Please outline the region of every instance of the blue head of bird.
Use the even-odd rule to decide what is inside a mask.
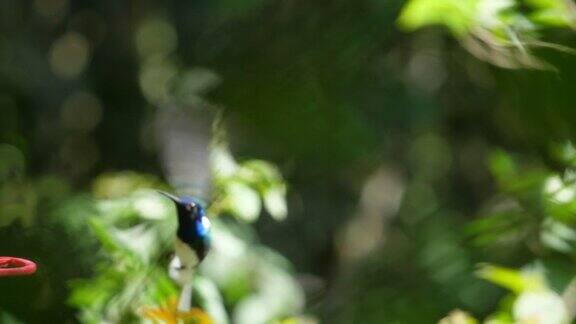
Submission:
[[[204,259],[208,252],[210,247],[210,222],[206,215],[205,209],[197,199],[187,196],[178,197],[168,193],[159,192],[169,198],[175,203],[178,221],[178,227],[176,233],[176,239],[175,246],[176,254],[180,260],[183,267],[194,267]]]

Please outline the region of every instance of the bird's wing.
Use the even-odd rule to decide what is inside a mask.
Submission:
[[[210,197],[211,175],[209,160],[209,150],[212,133],[212,125],[215,114],[208,105],[199,104],[195,107],[178,104],[167,104],[158,109],[156,124],[156,132],[160,149],[162,166],[168,181],[179,193],[195,196],[207,201]]]

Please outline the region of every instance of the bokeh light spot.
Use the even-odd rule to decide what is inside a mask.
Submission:
[[[143,57],[148,57],[153,55],[162,54],[164,55],[173,52],[177,46],[177,35],[173,25],[162,19],[155,18],[153,19],[149,19],[140,25],[136,33],[136,46],[139,54]]]
[[[76,77],[84,70],[89,60],[90,50],[89,43],[85,37],[78,33],[74,32],[69,32],[56,40],[53,44],[49,54],[50,65],[53,72],[59,77],[67,79]]]
[[[69,3],[68,0],[36,0],[33,2],[33,6],[36,12],[43,16],[47,18],[58,19],[64,16],[68,8]]]
[[[102,114],[102,107],[98,98],[91,94],[86,92],[78,92],[69,96],[64,102],[61,113],[61,117],[62,123],[66,128],[83,132],[88,132],[94,129],[94,128],[100,121]]]
[[[152,103],[158,103],[169,97],[169,87],[170,83],[177,74],[176,68],[171,64],[164,62],[150,62],[145,64],[140,74],[140,85],[143,93],[147,100]]]

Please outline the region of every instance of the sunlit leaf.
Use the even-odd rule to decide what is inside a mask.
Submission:
[[[543,244],[548,247],[554,249],[558,251],[567,253],[573,250],[574,242],[576,242],[576,231],[568,226],[553,219],[549,218],[544,221],[544,223],[542,226],[541,235],[541,239]]]
[[[438,324],[475,324],[479,322],[469,314],[468,313],[461,310],[454,310],[447,316],[440,320]]]
[[[156,232],[152,229],[149,229],[146,225],[142,224],[123,230],[113,229],[109,229],[110,233],[115,236],[117,242],[125,248],[129,250],[136,255],[144,262],[149,262],[156,252],[158,248]]]
[[[227,147],[223,145],[215,145],[210,152],[211,164],[214,175],[217,179],[226,178],[231,177],[237,172],[238,166]]]
[[[284,186],[274,186],[265,191],[263,197],[265,208],[269,212],[271,216],[277,220],[283,220],[287,217],[286,194],[286,190]]]
[[[520,295],[514,304],[513,313],[516,323],[556,323],[560,324],[564,323],[568,323],[568,312],[563,300],[558,294],[548,290],[549,291],[529,292],[525,292]]]
[[[261,191],[266,189],[281,182],[282,181],[282,177],[278,169],[272,164],[268,162],[260,160],[251,160],[245,162],[241,164],[241,168],[238,170],[238,175],[244,182],[249,183],[253,185]]]
[[[483,265],[476,273],[479,277],[506,288],[516,293],[521,293],[525,291],[538,291],[546,288],[546,284],[541,273],[537,271],[520,271],[508,268],[492,265]]]
[[[127,172],[108,173],[98,176],[94,181],[92,188],[94,195],[98,198],[117,198],[125,196],[139,189],[147,189],[159,187],[159,182],[154,176],[140,174],[135,172],[125,171]]]
[[[537,23],[545,26],[564,27],[569,26],[574,23],[575,18],[566,1],[558,0],[528,0],[525,2],[535,10],[530,16],[531,19]]]
[[[133,207],[136,212],[143,218],[151,220],[161,220],[167,217],[170,211],[173,204],[162,197],[156,192],[147,190],[137,192],[137,194],[133,196]]]
[[[93,218],[88,221],[92,230],[97,237],[104,248],[109,253],[113,253],[118,251],[122,249],[121,245],[117,241],[115,238],[101,221],[95,218]]]
[[[252,222],[257,219],[261,211],[261,200],[256,191],[247,185],[240,182],[233,182],[227,186],[226,190],[228,202],[228,207],[231,213],[248,222]]]
[[[213,319],[215,323],[223,324],[227,324],[229,322],[228,317],[226,310],[224,306],[223,300],[218,288],[213,282],[206,278],[201,277],[197,277],[194,283],[194,288],[199,298],[201,298],[203,307],[210,316]]]
[[[507,309],[506,311],[499,311],[491,315],[486,319],[485,323],[488,324],[516,324],[512,315]]]
[[[411,0],[403,9],[399,19],[400,25],[407,30],[415,30],[430,25],[444,25],[455,35],[461,37],[466,35],[473,25],[476,8],[478,4],[478,0]]]

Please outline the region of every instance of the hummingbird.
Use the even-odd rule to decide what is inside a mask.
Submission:
[[[170,276],[183,287],[178,310],[185,311],[189,310],[191,302],[191,296],[193,275],[196,268],[206,256],[210,248],[211,242],[210,230],[211,224],[202,205],[197,199],[187,196],[178,197],[165,192],[159,191],[159,193],[169,198],[175,203],[177,215],[178,223],[175,239],[175,256],[172,260],[169,267]]]

